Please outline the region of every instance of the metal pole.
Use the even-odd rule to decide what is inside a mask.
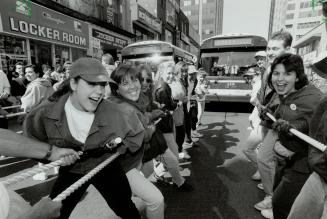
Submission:
[[[199,38],[200,44],[201,46],[202,40],[202,5],[203,1],[201,0],[199,0]]]

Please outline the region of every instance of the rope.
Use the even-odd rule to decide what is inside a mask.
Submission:
[[[25,113],[27,112],[20,112],[16,113],[12,113],[5,116],[4,115],[0,115],[0,118],[9,118],[18,116],[23,115],[27,114]]]
[[[55,161],[48,164],[47,164],[40,166],[28,171],[13,177],[4,181],[3,183],[6,187],[7,186],[23,181],[28,178],[33,176],[38,173],[45,171],[46,171],[53,168],[61,165],[63,161],[64,160],[60,160],[62,159]],[[82,155],[82,152],[79,152],[79,155]]]
[[[13,177],[3,182],[4,185],[7,186],[23,181],[28,178],[33,176],[38,173],[45,171],[58,166],[62,164],[63,161],[62,160],[58,160],[50,163],[36,168],[28,171],[19,175]]]
[[[301,139],[302,140],[306,142],[319,150],[323,152],[327,149],[327,146],[316,140],[304,134],[293,128],[292,127],[289,131],[294,135]],[[266,114],[272,121],[276,122],[276,120],[274,116],[267,112]]]
[[[89,180],[100,171],[115,159],[121,154],[118,152],[117,152],[111,156],[96,167],[87,174],[80,179],[72,185],[65,190],[55,198],[54,197],[53,201],[59,201],[59,202],[65,199],[72,193]]]

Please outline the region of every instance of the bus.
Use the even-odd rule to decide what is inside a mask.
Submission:
[[[173,61],[176,63],[179,61],[183,61],[189,64],[193,64],[193,65],[197,63],[197,56],[194,55],[184,50],[169,43],[161,41],[157,41],[146,41],[138,42],[130,44],[122,49],[121,53],[123,62],[128,62],[137,66],[140,64],[147,64],[152,67],[155,67],[162,62],[167,61]]]
[[[215,101],[226,102],[249,102],[252,88],[251,83],[245,76],[248,71],[256,68],[256,61],[254,57],[256,52],[266,50],[267,42],[264,37],[248,34],[229,34],[225,35],[219,35],[203,40],[200,50],[200,65],[208,74],[208,79],[210,83],[209,93],[206,99],[207,102]]]

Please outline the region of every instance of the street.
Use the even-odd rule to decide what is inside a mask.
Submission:
[[[243,112],[205,112],[203,119],[203,125],[199,130],[204,136],[199,143],[199,147],[188,149],[191,159],[191,163],[182,167],[190,170],[190,176],[185,178],[196,188],[193,192],[178,192],[168,183],[157,183],[157,185],[164,195],[166,207],[165,218],[169,219],[194,218],[244,219],[249,218],[262,218],[260,214],[253,207],[254,204],[262,199],[264,195],[256,186],[257,183],[251,180],[250,176],[254,173],[254,169],[246,159],[241,151],[242,145],[249,133],[248,126],[248,118],[249,114],[244,112],[247,106],[240,105]],[[107,206],[100,194],[90,185],[87,195],[74,211],[70,218],[75,219],[108,218],[113,213]],[[48,180],[42,182],[29,179],[23,182],[16,184],[12,188],[33,204],[38,201],[41,197],[48,194],[55,179],[54,173],[50,171]],[[27,159],[6,158],[0,161],[0,181],[9,178],[27,168],[27,170],[38,163]],[[218,111],[224,110],[225,105],[222,107],[210,104],[207,109]],[[227,106],[235,108],[235,104]]]

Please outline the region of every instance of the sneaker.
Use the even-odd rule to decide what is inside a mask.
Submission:
[[[257,184],[257,188],[261,190],[264,190],[263,184],[262,183],[258,183],[260,184]]]
[[[272,209],[272,196],[270,195],[266,195],[263,201],[260,202],[254,205],[254,208],[260,211],[267,209]]]
[[[179,190],[177,191],[186,192],[190,192],[194,190],[193,186],[192,185],[185,181],[181,186],[176,186],[178,185],[174,184],[175,189]]]
[[[196,138],[192,137],[192,141],[193,143],[197,143],[199,140],[199,138]]]
[[[191,157],[186,151],[182,151],[184,152],[179,153],[179,159],[190,159]]]
[[[259,171],[258,170],[254,173],[256,174],[253,174],[251,178],[253,178],[251,179],[257,181],[261,180],[261,177]]]
[[[184,142],[182,148],[183,146],[184,151],[186,149],[192,148],[194,143],[192,141],[190,142]]]
[[[262,210],[261,213],[262,216],[268,219],[274,219],[273,214],[273,213],[272,209],[264,209],[266,210]]]
[[[36,173],[33,177],[32,176],[33,180],[44,181],[47,179],[47,174],[45,172],[41,172],[37,174]]]
[[[193,133],[191,134],[192,138],[202,138],[203,136],[203,134],[198,133],[196,130],[191,132]]]

